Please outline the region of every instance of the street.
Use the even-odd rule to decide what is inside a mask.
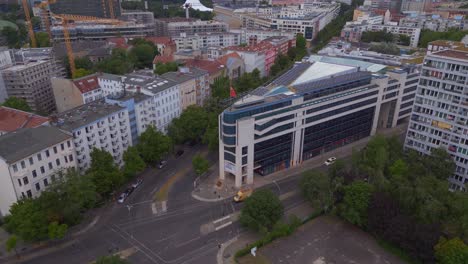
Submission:
[[[225,223],[224,218],[237,212],[241,209],[243,203],[233,203],[231,198],[216,202],[201,202],[192,198],[193,182],[195,175],[191,172],[177,181],[170,191],[165,210],[155,209],[153,203],[153,198],[155,193],[167,179],[183,168],[191,167],[191,160],[193,156],[201,147],[186,149],[184,156],[177,159],[171,158],[163,169],[153,169],[146,171],[141,177],[144,183],[122,204],[114,203],[108,206],[102,214],[98,223],[90,230],[83,234],[71,245],[46,255],[25,261],[24,263],[90,263],[100,256],[117,253],[126,257],[132,263],[216,263],[216,255],[220,245],[244,230],[238,222]],[[275,194],[279,195],[298,190],[297,186],[300,175],[295,175],[262,187],[271,189]],[[292,208],[304,202],[301,196],[296,192],[283,201],[285,209]]]

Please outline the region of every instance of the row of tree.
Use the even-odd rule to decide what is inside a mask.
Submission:
[[[463,40],[461,39],[468,34],[468,31],[464,30],[466,31],[455,29],[451,29],[445,32],[441,32],[433,31],[427,29],[423,29],[421,32],[419,42],[419,47],[423,48],[427,48],[428,43],[433,41],[440,40],[459,41]]]
[[[136,38],[129,42],[133,47],[129,50],[118,48],[113,49],[110,57],[103,60],[95,64],[86,57],[75,58],[75,63],[77,70],[74,78],[77,78],[91,74],[98,71],[114,74],[121,75],[131,72],[135,69],[152,68],[152,65],[154,57],[159,54],[157,48],[153,42],[140,38]],[[70,72],[68,58],[64,58],[64,62],[70,76]]]
[[[95,207],[101,202],[111,197],[114,191],[146,168],[146,164],[153,164],[167,155],[172,150],[172,142],[170,138],[150,126],[139,138],[139,144],[128,148],[123,155],[124,166],[122,170],[115,164],[112,155],[104,150],[95,149],[91,153],[91,165],[84,175],[80,175],[76,170],[72,169],[65,171],[57,171],[50,186],[36,198],[25,198],[12,205],[9,215],[5,217],[5,227],[9,232],[14,234],[24,241],[34,241],[63,238],[68,227],[78,224],[81,220],[84,212]]]
[[[301,188],[305,196],[316,208],[320,208],[323,212],[335,212],[347,221],[404,250],[408,255],[425,263],[434,263],[436,260],[443,264],[462,263],[461,259],[467,260],[467,246],[462,242],[468,240],[468,196],[463,193],[449,191],[447,177],[454,172],[454,162],[444,149],[435,149],[431,156],[421,156],[412,151],[404,152],[397,138],[386,138],[378,136],[371,140],[364,150],[353,154],[352,166],[348,167],[339,161],[330,168],[327,174],[315,171],[311,171],[305,174],[301,182]]]

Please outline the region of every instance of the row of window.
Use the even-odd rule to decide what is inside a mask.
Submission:
[[[22,178],[22,182],[21,179],[18,179],[18,182],[19,186],[25,185],[29,184],[29,180],[27,176],[26,176]],[[72,154],[71,154],[67,156],[64,156],[64,159],[65,163],[73,162],[74,159]],[[39,170],[41,174],[42,175],[46,173],[45,167],[43,166],[42,165],[39,169]],[[36,178],[38,176],[38,172],[36,170],[32,170],[31,173],[33,177],[34,178]],[[56,159],[55,164],[56,164],[56,168],[58,168],[61,166],[61,162],[60,159]],[[53,170],[54,168],[54,166],[52,162],[49,162],[48,164],[48,168],[49,170]]]
[[[38,153],[37,155],[29,157],[27,160],[30,166],[34,165],[35,161],[36,162],[42,161],[42,153]],[[65,151],[65,144],[69,149],[71,146],[71,141],[69,140],[65,143],[60,143],[62,144],[52,147],[53,153],[56,154],[58,153],[58,146],[60,146],[61,151]],[[19,168],[20,165],[21,169],[26,169],[27,165],[26,164],[26,159],[12,165],[12,168],[14,172],[18,172]],[[49,149],[48,149],[44,151],[45,158],[49,158],[51,154]]]

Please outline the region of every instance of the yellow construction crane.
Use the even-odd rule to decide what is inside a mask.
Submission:
[[[22,0],[22,4],[25,15],[27,27],[28,27],[28,31],[31,42],[31,46],[34,48],[37,47],[37,44],[31,20],[30,11],[29,13],[29,8],[27,0]]]
[[[46,30],[48,34],[49,40],[52,41],[52,35],[51,31],[50,18],[48,14],[48,9],[47,7],[51,4],[55,3],[57,1],[55,0],[46,0],[48,1],[43,1],[38,5],[36,6],[39,7],[41,10],[41,16],[45,26]]]

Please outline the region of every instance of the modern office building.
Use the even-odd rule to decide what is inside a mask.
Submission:
[[[419,75],[415,68],[388,70],[385,74],[379,73],[386,70],[386,66],[340,58],[339,62],[326,60],[320,56],[308,62],[298,63],[289,71],[264,87],[260,87],[237,101],[220,115],[220,142],[219,146],[220,178],[234,177],[236,187],[253,183],[254,174],[263,176],[290,167],[299,165],[304,161],[363,138],[374,135],[379,127],[392,127],[407,120],[411,110],[411,106]],[[408,113],[400,109],[409,109]]]
[[[423,154],[430,154],[435,148],[445,148],[453,158],[456,164],[456,170],[450,178],[451,189],[460,189],[465,190],[465,185],[468,181],[468,87],[467,83],[468,75],[468,52],[455,50],[443,50],[427,55],[424,61],[407,134],[405,144],[406,148],[415,150]]]
[[[57,172],[71,168],[76,168],[76,159],[72,135],[54,127],[42,126],[33,128],[23,128],[7,134],[0,136],[0,216],[4,216],[8,214],[11,205],[23,198],[31,198],[39,196],[42,191],[57,178]]]
[[[78,107],[59,114],[53,117],[51,121],[52,125],[57,127],[72,134],[76,152],[77,162],[79,170],[83,172],[91,166],[91,153],[94,148],[105,150],[111,154],[116,164],[122,167],[123,163],[122,157],[125,150],[133,144],[131,135],[129,113],[127,108],[106,103],[102,100],[98,100]]]
[[[76,15],[97,17],[104,18],[111,18],[111,8],[113,8],[114,16],[119,17],[121,13],[120,1],[116,0],[105,1],[91,0],[60,0],[49,5],[52,12],[56,14],[69,14]]]

